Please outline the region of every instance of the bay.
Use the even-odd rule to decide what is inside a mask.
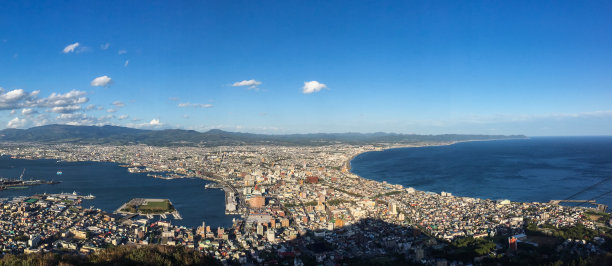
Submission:
[[[211,182],[197,178],[185,178],[168,180],[149,177],[144,173],[128,173],[127,168],[121,167],[117,163],[103,162],[60,162],[46,159],[38,160],[13,159],[3,155],[0,159],[0,177],[9,178],[18,178],[24,169],[26,169],[23,179],[57,180],[62,183],[51,185],[46,184],[33,186],[22,189],[12,189],[0,190],[0,198],[11,198],[17,196],[28,196],[45,193],[69,193],[76,192],[81,195],[93,194],[96,198],[92,200],[83,200],[82,207],[88,207],[92,206],[107,212],[113,212],[123,204],[133,198],[165,198],[170,199],[183,218],[182,220],[172,220],[172,224],[193,227],[201,225],[203,221],[214,228],[219,226],[228,227],[232,226],[232,218],[237,216],[225,215],[224,191],[217,189],[205,189],[204,185]],[[56,175],[57,171],[62,171],[62,175]],[[159,215],[153,219],[158,220]]]
[[[522,202],[546,202],[550,200],[563,200],[576,193],[582,192],[571,199],[587,200],[595,198],[598,202],[612,207],[612,137],[534,137],[526,139],[465,142],[451,145],[413,148],[401,148],[360,154],[351,161],[351,171],[365,178],[397,184],[425,191],[438,192],[450,192],[457,196],[463,196],[493,199],[506,199]]]

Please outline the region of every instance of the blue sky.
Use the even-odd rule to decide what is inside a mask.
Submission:
[[[52,123],[94,125],[108,124],[144,128],[180,128],[204,131],[215,128],[233,131],[277,134],[323,132],[387,132],[429,134],[456,133],[550,135],[612,135],[612,2],[606,1],[224,1],[2,1],[0,17],[0,128],[23,128]]]

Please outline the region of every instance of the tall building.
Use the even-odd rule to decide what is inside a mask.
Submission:
[[[285,218],[284,218],[282,219],[281,220],[281,226],[284,227],[289,227],[289,219]]]
[[[217,233],[217,237],[219,238],[223,238],[224,232],[224,228],[220,227],[218,227]]]
[[[397,204],[394,202],[390,202],[388,208],[389,206],[389,214],[395,215],[396,213],[397,215]]]
[[[268,241],[273,242],[275,241],[275,234],[273,229],[269,228],[268,229],[266,233],[266,236]]]
[[[514,237],[509,237],[508,239],[509,245],[509,249],[512,251],[517,251],[517,239]]]

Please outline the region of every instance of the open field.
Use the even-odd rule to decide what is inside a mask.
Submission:
[[[169,199],[148,199],[136,198],[131,200],[125,204],[119,209],[121,212],[125,212],[135,214],[164,214],[173,212],[174,208]]]

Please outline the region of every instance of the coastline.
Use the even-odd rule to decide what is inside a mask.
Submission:
[[[509,138],[497,139],[475,140],[470,140],[452,141],[445,143],[437,143],[430,145],[421,145],[425,143],[406,144],[402,144],[397,146],[392,145],[388,147],[384,147],[379,150],[374,150],[361,152],[353,155],[347,160],[344,164],[349,172],[354,175],[361,177],[351,171],[351,161],[356,157],[362,154],[373,152],[380,152],[395,149],[414,148],[435,147],[448,146],[461,143],[476,142],[508,140],[531,139],[528,137],[523,138]],[[376,181],[375,179],[371,181]],[[370,180],[372,179],[367,179]]]
[[[395,149],[414,148],[436,147],[449,146],[462,143],[475,142],[493,141],[506,140],[510,140],[531,139],[528,137],[524,138],[510,138],[498,139],[476,140],[469,140],[453,141],[445,143],[426,144],[422,143],[403,145],[385,147],[381,149],[366,151],[355,154],[350,157],[344,164],[346,167],[348,173],[356,177],[365,179],[366,180],[381,183],[383,183],[383,181],[376,180],[364,177],[353,172],[351,163],[353,159],[360,155],[365,154],[371,152],[379,152],[391,150]],[[423,190],[415,189],[415,191],[428,192]],[[474,198],[485,199],[478,196]],[[550,203],[548,202],[540,202],[543,203]],[[396,185],[402,185],[400,184],[393,184]],[[452,193],[456,192],[450,191]]]
[[[375,152],[386,151],[395,149],[414,148],[435,147],[448,146],[461,143],[487,141],[512,140],[531,140],[530,136],[523,138],[513,138],[478,140],[469,140],[453,141],[445,143],[437,143],[433,144],[421,143],[414,145],[396,145],[398,146],[391,145],[387,147],[360,152],[353,155],[345,162],[348,171],[347,174],[357,178],[362,178],[365,180],[378,183],[386,183],[392,185],[399,185],[406,189],[408,188],[406,184],[396,183],[381,179],[377,180],[368,178],[360,175],[354,172],[351,163],[357,156],[371,152]],[[417,188],[410,187],[416,191],[427,193],[432,193],[439,194],[444,192],[449,193],[456,197],[462,197],[473,198],[481,200],[509,200],[513,203],[535,203],[555,205],[570,207],[587,208],[585,209],[594,208],[589,205],[581,205],[585,203],[574,205],[563,204],[564,201],[562,196],[556,197],[558,196],[549,197],[545,199],[515,199],[510,199],[514,196],[483,197],[481,193],[471,194],[466,195],[461,193],[461,191],[455,191],[451,189],[442,189],[442,192],[433,192],[426,190],[421,190]],[[598,206],[602,205],[606,206],[611,204],[604,204],[607,202],[600,202],[599,200],[596,202],[591,203]],[[580,200],[582,201],[587,202],[587,200]],[[574,201],[566,201],[570,203]]]

